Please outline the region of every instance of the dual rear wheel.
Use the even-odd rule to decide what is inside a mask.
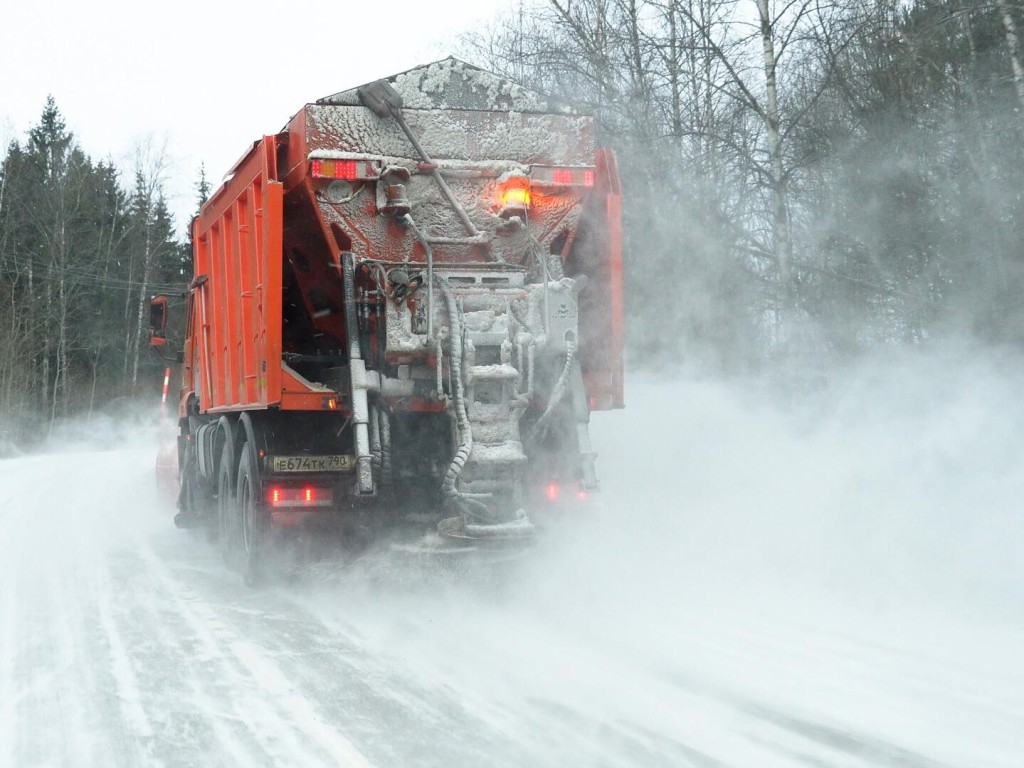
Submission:
[[[250,586],[259,585],[266,577],[270,534],[271,528],[269,516],[261,497],[261,486],[256,454],[250,443],[244,444],[236,462],[232,444],[226,443],[222,451],[218,480],[218,522],[221,551],[225,562],[231,569],[240,571],[246,584]]]

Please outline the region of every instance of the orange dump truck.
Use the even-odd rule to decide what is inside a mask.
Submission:
[[[193,222],[194,276],[189,287],[179,407],[179,525],[209,525],[218,535],[226,560],[252,580],[258,578],[280,537],[385,530],[413,521],[450,546],[528,539],[555,497],[565,500],[598,490],[588,428],[591,411],[623,407],[621,192],[613,153],[596,145],[596,121],[460,61],[448,59],[307,104],[277,134],[264,136],[244,154]]]

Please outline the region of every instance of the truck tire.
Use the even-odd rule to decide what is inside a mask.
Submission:
[[[217,511],[220,547],[223,559],[226,565],[233,570],[238,570],[241,564],[239,518],[234,490],[234,453],[230,442],[225,442],[218,467],[217,504]]]
[[[184,449],[183,464],[180,474],[180,480],[177,504],[179,511],[175,518],[175,524],[180,528],[205,528],[207,542],[215,543],[219,536],[219,523],[216,509],[212,503],[212,498],[200,479],[198,464],[194,442],[190,441]]]
[[[267,575],[268,541],[270,530],[270,520],[261,498],[259,471],[254,447],[248,441],[241,450],[235,498],[239,517],[239,526],[241,534],[241,561],[243,578],[247,586],[255,586],[263,582]]]

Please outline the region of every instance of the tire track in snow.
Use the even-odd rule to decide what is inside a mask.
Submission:
[[[54,733],[62,736],[67,732],[61,703],[55,694],[59,674],[55,636],[50,620],[54,613],[54,602],[47,573],[31,573],[23,580],[20,598],[21,610],[13,669],[14,745],[14,765],[45,765],[58,761],[54,752],[63,746],[63,738],[53,738]],[[45,724],[47,732],[42,734],[39,724]]]
[[[183,611],[179,596],[167,590],[168,584],[156,578],[137,550],[117,564],[132,578],[133,591],[126,594],[125,633],[137,639],[139,664],[150,667],[145,684],[145,694],[150,707],[162,713],[156,739],[163,746],[174,745],[176,760],[201,765],[230,758],[231,764],[251,766],[280,764],[289,756],[300,764],[315,764],[315,758],[296,740],[283,745],[275,741],[275,714],[264,699],[253,695],[251,683],[202,627]]]
[[[333,621],[292,586],[285,589],[252,590],[242,586],[237,576],[224,570],[214,549],[197,541],[185,548],[180,537],[166,537],[154,551],[179,585],[182,597],[193,604],[196,611],[228,626],[229,635],[252,643],[319,714],[334,732],[342,732],[372,763],[391,766],[516,766],[549,764],[535,746],[536,733],[517,727],[522,719],[504,710],[500,716],[488,716],[487,696],[479,691],[456,690],[444,682],[424,677],[422,667],[410,668],[404,659],[392,657],[348,623]],[[382,604],[358,608],[361,616],[380,610]],[[437,733],[451,734],[438,740]]]
[[[230,643],[232,652],[253,674],[267,691],[276,697],[276,701],[287,709],[293,720],[306,733],[329,755],[336,765],[342,765],[348,768],[372,768],[372,764],[346,739],[333,729],[326,725],[309,700],[297,693],[294,687],[277,666],[252,643],[242,640]]]
[[[65,719],[61,743],[64,750],[66,763],[85,762],[94,764],[100,762],[95,753],[104,739],[91,736],[100,724],[94,721],[96,687],[91,672],[92,658],[83,649],[81,638],[87,637],[84,607],[91,590],[86,589],[83,596],[83,584],[89,584],[91,580],[78,578],[75,567],[79,564],[73,560],[70,568],[50,571],[49,583],[54,605],[51,626],[56,638],[55,650],[58,674],[52,693],[58,700],[58,705]],[[79,693],[84,691],[90,695],[86,700]],[[74,596],[68,601],[69,589]]]
[[[459,644],[457,633],[446,634],[440,645],[420,632],[431,620],[416,610],[405,612],[406,604],[394,605],[387,590],[375,592],[373,602],[344,600],[349,595],[343,584],[335,584],[339,592],[315,590],[315,596],[289,589],[280,595],[291,607],[307,638],[322,635],[327,643],[356,643],[361,652],[345,657],[352,660],[336,681],[344,697],[331,703],[338,717],[352,719],[353,713],[364,712],[368,715],[353,721],[354,726],[369,719],[386,741],[386,749],[380,749],[382,764],[400,766],[411,764],[444,768],[482,765],[511,767],[558,764],[552,757],[552,748],[562,748],[571,735],[533,726],[533,712],[509,709],[503,701],[495,702],[486,685],[466,688],[447,675],[438,675],[440,657],[455,653],[470,662],[471,649]],[[413,643],[424,642],[414,655],[406,655],[403,649],[380,643],[379,631],[366,626],[385,614],[395,617],[396,613],[402,618],[393,630]],[[312,665],[298,661],[284,671],[305,690],[325,696],[325,683]],[[278,653],[288,654],[296,639],[282,636]],[[486,664],[489,669],[499,660],[492,648]],[[343,620],[334,613],[342,605]],[[325,609],[324,598],[335,610]],[[443,739],[436,739],[441,732],[449,735]],[[430,605],[429,597],[420,607]]]
[[[305,750],[294,734],[299,730],[315,743],[329,759],[326,765],[342,765],[348,768],[373,768],[372,763],[347,739],[328,725],[312,703],[300,694],[276,664],[254,644],[237,636],[206,602],[202,600],[189,588],[174,578],[164,564],[150,548],[146,547],[140,552],[149,572],[161,580],[182,618],[212,655],[216,655],[226,648],[232,655],[224,661],[233,661],[249,672],[249,677],[273,703],[277,713],[266,712],[265,722],[289,721],[295,728],[284,730],[289,740],[294,742],[292,755]],[[324,761],[307,752],[308,760],[297,761],[310,766],[313,760]]]
[[[455,601],[426,592],[389,594],[386,588],[348,605],[344,613],[373,640],[378,663],[388,663],[393,680],[380,680],[381,689],[410,700],[419,689],[430,693],[432,700],[423,703],[439,715],[437,731],[461,732],[457,719],[437,705],[444,700],[454,700],[471,713],[475,739],[482,735],[495,747],[487,764],[519,765],[702,766],[748,765],[752,762],[718,760],[704,747],[713,747],[713,739],[700,737],[717,718],[707,718],[699,711],[700,703],[676,698],[658,699],[659,678],[637,679],[623,660],[594,653],[576,637],[563,637],[549,624],[510,606],[480,605],[480,597],[455,589]],[[655,738],[631,727],[633,721],[619,720],[619,702],[623,697],[654,713],[680,706],[689,715],[672,715],[681,726]],[[329,629],[334,622],[330,618],[345,601],[345,584],[293,599],[309,609]],[[481,764],[462,753],[458,765]],[[420,730],[415,734],[421,739],[433,730]],[[696,744],[683,740],[692,735]]]
[[[115,684],[114,695],[119,710],[126,725],[130,726],[132,737],[129,742],[134,764],[151,764],[158,761],[149,748],[155,733],[143,705],[140,689],[128,648],[114,618],[110,596],[114,592],[108,570],[103,568],[104,577],[95,591],[99,621],[109,656],[108,668]],[[148,745],[145,749],[137,742],[140,738]]]
[[[88,502],[94,497],[83,490],[81,506],[71,509],[50,491],[55,486],[42,483],[35,472],[28,471],[17,481],[28,487],[42,487],[41,494],[21,494],[19,503],[0,557],[5,565],[6,605],[0,621],[4,626],[3,653],[5,667],[3,727],[8,732],[0,741],[10,754],[9,765],[43,764],[90,765],[118,763],[111,739],[122,717],[108,694],[115,688],[98,679],[110,668],[108,648],[99,642],[101,633],[95,577],[104,570],[97,558],[96,539],[104,527],[94,525],[94,509]],[[25,470],[45,469],[49,464],[31,464]],[[121,743],[133,743],[120,728]]]

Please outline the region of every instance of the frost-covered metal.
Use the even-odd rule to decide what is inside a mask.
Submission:
[[[588,425],[591,411],[623,406],[620,193],[613,154],[597,146],[595,120],[459,60],[448,59],[390,77],[386,82],[338,93],[301,109],[280,133],[257,142],[203,209],[194,226],[196,276],[192,287],[181,406],[183,514],[217,516],[229,562],[259,563],[263,537],[329,511],[340,518],[368,507],[385,516],[413,506],[419,518],[434,516],[435,530],[448,538],[514,538],[530,534],[536,507],[552,483],[571,487],[569,498],[598,489]]]
[[[420,66],[386,78],[403,99],[405,109],[415,110],[424,109],[529,112],[531,113],[573,113],[569,105],[450,56],[443,60]],[[352,88],[318,100],[317,104],[347,106],[361,106],[357,88]]]

